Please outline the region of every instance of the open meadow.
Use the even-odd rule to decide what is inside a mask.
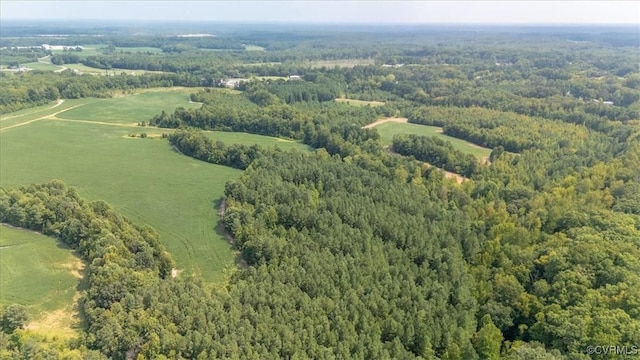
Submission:
[[[158,231],[161,239],[176,261],[178,269],[201,275],[208,282],[220,282],[223,278],[222,269],[233,267],[234,255],[219,224],[216,205],[223,193],[225,182],[242,174],[239,170],[203,162],[177,153],[161,135],[173,130],[135,126],[136,121],[145,121],[162,110],[178,106],[200,106],[188,103],[188,91],[179,88],[175,91],[157,90],[110,99],[83,99],[75,101],[67,100],[57,108],[43,107],[36,110],[2,115],[10,120],[21,120],[28,124],[4,129],[0,134],[0,152],[2,156],[0,167],[0,186],[8,187],[47,182],[53,179],[59,179],[78,189],[81,196],[91,200],[103,199],[137,223],[150,225]],[[208,137],[228,143],[259,144],[263,146],[278,146],[283,149],[295,148],[306,151],[307,146],[296,142],[256,135],[240,133],[208,132]],[[129,137],[143,132],[149,135],[146,139]],[[73,104],[68,111],[59,112],[61,107]]]
[[[439,127],[407,123],[387,122],[376,126],[376,128],[380,134],[383,143],[387,144],[391,144],[393,137],[398,134],[412,134],[429,137],[434,136],[440,137],[444,140],[451,142],[454,148],[466,153],[474,155],[479,159],[487,159],[491,152],[491,149],[484,148],[466,141],[446,135],[442,133],[442,128]]]
[[[201,104],[189,102],[189,95],[198,90],[191,88],[172,88],[170,92],[165,89],[154,89],[151,91],[146,91],[138,92],[132,95],[118,96],[113,98],[96,100],[84,106],[73,109],[58,116],[60,118],[75,120],[80,120],[99,121],[113,123],[127,124],[143,122],[148,122],[151,117],[158,114],[163,111],[170,113],[177,107],[192,108],[199,108]]]
[[[4,306],[15,303],[25,305],[32,319],[33,327],[43,331],[56,330],[57,335],[73,335],[72,326],[77,323],[74,313],[75,300],[77,296],[84,266],[81,260],[69,249],[60,242],[54,239],[32,231],[1,225],[0,230],[0,304]],[[54,320],[56,324],[49,324]]]
[[[340,103],[344,103],[355,106],[382,106],[386,103],[379,101],[368,101],[352,99],[344,98],[339,98],[335,99],[335,101]]]

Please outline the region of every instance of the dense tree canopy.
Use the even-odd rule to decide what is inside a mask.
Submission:
[[[104,46],[103,54],[53,54],[52,62],[78,62],[96,67],[160,70],[168,73],[139,76],[94,76],[41,72],[1,73],[0,114],[62,98],[105,96],[135,88],[178,85],[195,87],[191,99],[202,107],[163,112],[147,120],[152,126],[177,129],[165,137],[183,155],[245,170],[242,176],[226,184],[223,222],[244,262],[222,286],[211,290],[198,275],[170,276],[173,263],[152,228],[131,223],[102,201],[88,203],[60,181],[0,191],[0,222],[44,232],[79,250],[88,265],[88,286],[80,300],[87,322],[82,336],[63,350],[91,358],[271,358],[586,359],[589,344],[640,345],[640,79],[636,31],[615,33],[559,28],[553,31],[536,30],[460,32],[427,29],[369,32],[326,30],[228,32],[215,39],[183,39],[173,36],[109,36],[95,40]],[[384,148],[377,130],[362,127],[386,116],[406,116],[411,123],[440,126],[445,134],[493,149],[487,165],[438,138],[403,134],[394,137],[391,152]],[[318,150],[311,154],[213,142],[197,129],[245,132],[300,140]],[[20,328],[25,321],[17,307],[6,307],[2,314],[2,357],[25,356],[41,341]],[[39,50],[6,50],[12,61],[41,57]],[[358,106],[332,101],[338,97],[385,102],[382,106]],[[216,88],[228,78],[248,78],[234,91]],[[461,184],[446,179],[436,166],[471,178]],[[161,51],[147,54],[119,49],[131,47],[158,47]],[[86,37],[56,39],[60,45],[75,45]],[[266,51],[239,51],[244,43],[262,46]],[[2,38],[1,42],[11,47],[15,40]],[[50,350],[41,344],[40,354]]]

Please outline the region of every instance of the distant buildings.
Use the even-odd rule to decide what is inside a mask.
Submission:
[[[53,45],[43,44],[40,46],[43,50],[50,51],[56,50],[71,51],[81,51],[85,49],[81,46],[69,46]]]
[[[223,80],[221,81],[221,85],[223,85],[228,88],[237,88],[241,83],[249,81],[249,79],[243,78],[229,78],[231,79]]]

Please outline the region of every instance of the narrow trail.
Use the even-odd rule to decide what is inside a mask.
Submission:
[[[430,167],[434,167],[445,173],[444,174],[445,178],[450,179],[455,179],[457,183],[461,184],[462,182],[470,180],[470,179],[458,174],[444,170],[444,169],[434,166],[426,162],[415,160]],[[399,156],[403,156],[399,154],[395,152],[394,152],[390,145],[385,148],[389,153]]]
[[[20,123],[3,128],[0,129],[0,133],[10,129],[30,124],[37,121],[48,119],[52,119],[57,115],[64,112],[71,110],[84,105],[85,104],[79,104],[51,114],[46,115],[42,117]],[[58,106],[60,105],[55,105]]]
[[[386,118],[378,120],[376,122],[366,125],[361,128],[366,129],[367,129],[375,127],[382,124],[390,122],[401,123],[408,123],[408,119],[407,118],[389,117],[391,118]]]
[[[50,62],[44,61],[44,59],[47,59],[51,57],[48,54],[47,56],[40,58],[38,58],[38,62],[43,64],[52,65],[53,65],[59,68],[60,69],[54,70],[54,73],[58,73],[63,72],[63,71],[68,69],[69,68],[60,65],[56,65]]]
[[[37,110],[31,113],[26,113],[18,115],[9,116],[5,117],[0,117],[0,122],[20,117],[27,116],[40,111],[49,110],[53,109],[63,104],[66,101],[63,99],[59,99],[56,104],[49,108],[41,110]]]
[[[124,127],[144,129],[146,128],[157,129],[161,129],[159,128],[146,126],[144,127],[138,126],[137,123],[117,123],[97,121],[85,120],[79,120],[67,119],[59,118],[54,116],[47,119],[49,120],[67,122],[85,123],[90,124],[94,124],[112,126]]]

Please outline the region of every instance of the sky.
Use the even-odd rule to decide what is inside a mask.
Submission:
[[[292,1],[178,1],[134,0],[130,1],[112,0],[107,1],[93,0],[84,1],[52,0],[28,1],[0,0],[0,20],[19,19],[38,19],[61,20],[65,19],[138,20],[212,21],[237,22],[353,23],[416,24],[635,24],[640,26],[640,1],[419,1],[329,1],[296,0]]]

